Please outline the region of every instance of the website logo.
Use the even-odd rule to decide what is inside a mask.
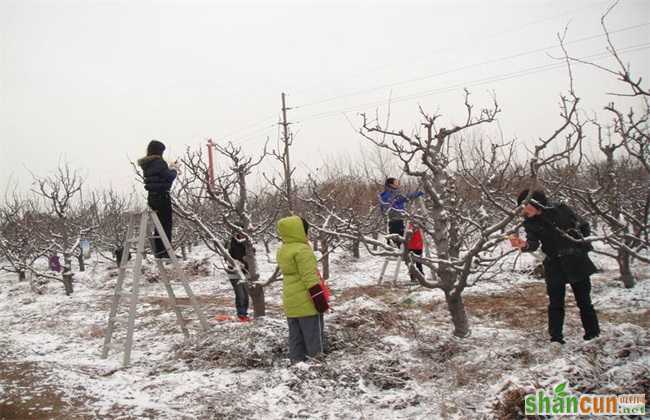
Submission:
[[[526,415],[619,415],[646,415],[646,399],[645,394],[606,395],[584,394],[572,394],[567,389],[567,382],[557,384],[550,392],[546,390],[539,390],[532,394],[526,395],[524,399],[524,409]]]

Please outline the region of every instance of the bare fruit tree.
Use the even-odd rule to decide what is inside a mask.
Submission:
[[[92,193],[89,209],[90,218],[96,227],[92,234],[92,238],[96,245],[95,250],[105,259],[119,263],[117,256],[121,254],[126,238],[127,228],[130,216],[135,204],[135,196],[133,192],[129,194],[121,194],[111,189]]]
[[[470,209],[465,209],[459,193],[451,155],[451,141],[470,128],[493,122],[500,109],[495,99],[491,108],[482,108],[477,115],[469,101],[469,92],[465,91],[466,118],[462,123],[449,128],[438,126],[441,115],[429,115],[420,107],[422,132],[418,130],[410,134],[403,131],[388,130],[381,127],[376,121],[373,125],[364,114],[361,135],[378,147],[390,151],[402,162],[405,174],[416,178],[426,197],[426,213],[420,217],[417,223],[432,240],[433,254],[428,257],[419,257],[411,254],[407,255],[411,272],[426,287],[439,289],[443,291],[454,328],[454,336],[465,337],[471,334],[462,295],[470,278],[470,274],[475,274],[479,265],[484,269],[495,264],[506,251],[496,256],[491,255],[493,250],[503,239],[504,231],[515,215],[513,209],[493,224],[482,224],[472,219]],[[429,267],[435,274],[435,279],[428,280],[415,267],[414,262],[420,262]],[[468,231],[467,223],[475,228],[477,234],[470,237],[460,236]]]
[[[46,227],[38,233],[43,249],[50,249],[63,255],[62,278],[61,278],[66,294],[69,295],[73,293],[73,283],[72,260],[75,250],[79,247],[81,238],[89,233],[92,229],[89,222],[75,220],[76,201],[83,185],[84,181],[77,171],[71,168],[67,163],[59,167],[55,173],[44,177],[33,175],[35,185],[33,191],[44,199],[44,204],[48,211],[49,219]]]
[[[607,16],[617,6],[615,1],[601,17],[601,26],[607,42],[607,49],[615,66],[608,67],[572,57],[567,52],[562,39],[560,41],[567,61],[586,64],[615,77],[626,87],[626,92],[610,93],[613,97],[625,100],[630,103],[628,111],[622,111],[621,106],[614,101],[608,103],[604,108],[611,121],[603,125],[595,116],[589,120],[595,128],[598,147],[602,157],[590,163],[588,169],[582,171],[587,181],[582,185],[573,185],[556,178],[555,185],[561,185],[580,201],[583,208],[597,216],[601,224],[601,239],[613,249],[614,254],[602,251],[616,260],[619,266],[620,278],[626,288],[634,287],[635,279],[630,266],[631,260],[635,258],[648,263],[650,259],[644,251],[650,248],[649,235],[650,191],[647,187],[650,177],[650,90],[642,86],[642,79],[633,75],[630,65],[623,62],[610,36],[606,23]]]
[[[37,260],[47,254],[48,249],[44,250],[33,233],[42,223],[43,216],[40,211],[38,203],[32,199],[15,194],[5,198],[5,202],[0,209],[0,256],[4,258],[4,264],[0,265],[0,270],[17,274],[19,281],[26,280],[28,272],[36,271],[34,264]]]
[[[180,183],[179,188],[185,196],[190,196],[193,201],[207,207],[220,216],[218,224],[208,226],[198,214],[175,200],[176,212],[182,217],[194,223],[201,231],[207,245],[220,255],[230,266],[238,267],[222,243],[222,240],[236,234],[242,235],[245,239],[246,254],[244,259],[248,267],[246,278],[248,289],[253,302],[254,317],[264,316],[266,312],[263,283],[260,278],[254,245],[274,224],[277,214],[256,214],[249,206],[252,194],[247,183],[247,178],[267,155],[266,148],[257,159],[243,155],[241,148],[229,143],[225,146],[215,145],[215,149],[221,157],[225,158],[227,163],[219,166],[226,168],[223,173],[215,177],[215,185],[209,185],[207,174],[207,167],[200,152],[188,149],[182,161],[188,173],[184,181]],[[222,233],[216,233],[216,226],[222,227]],[[241,278],[244,278],[243,273],[239,272]]]

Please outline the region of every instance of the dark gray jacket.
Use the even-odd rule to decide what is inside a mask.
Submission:
[[[540,245],[546,257],[544,261],[545,272],[547,280],[563,279],[567,282],[571,283],[583,280],[598,270],[589,257],[587,252],[592,249],[591,245],[580,241],[590,235],[590,228],[588,223],[576,214],[571,208],[564,204],[553,203],[544,209],[541,215],[525,220],[523,225],[527,235],[527,247],[521,250],[527,252],[532,252],[538,249]]]
[[[163,193],[169,191],[177,175],[176,171],[169,168],[168,164],[158,155],[150,155],[138,160],[138,165],[143,169],[144,185],[145,189],[149,192]]]

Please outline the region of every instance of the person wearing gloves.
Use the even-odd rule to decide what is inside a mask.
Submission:
[[[277,224],[277,230],[282,241],[282,245],[277,252],[277,261],[283,276],[283,308],[288,321],[289,331],[289,357],[292,364],[324,352],[325,343],[323,313],[330,308],[317,269],[317,259],[308,242],[308,223],[299,216],[291,216],[279,220]]]
[[[600,332],[597,315],[591,301],[591,288],[590,275],[598,271],[587,254],[592,248],[590,244],[581,240],[590,235],[590,225],[565,204],[549,202],[543,191],[533,191],[529,202],[522,210],[526,240],[522,239],[515,235],[510,238],[511,245],[523,252],[533,252],[541,245],[545,258],[543,262],[546,286],[549,299],[548,314],[548,328],[551,342],[564,343],[563,332],[566,284],[570,284],[579,310],[584,332],[583,340],[590,340],[599,336]],[[523,190],[516,199],[519,206],[529,196],[529,190]]]
[[[176,178],[179,171],[177,161],[168,165],[162,156],[166,146],[162,142],[155,140],[151,140],[147,147],[146,156],[138,160],[138,164],[142,169],[145,189],[148,193],[147,202],[150,208],[156,212],[165,233],[170,242],[172,241],[172,209],[170,193],[171,186]],[[163,242],[160,238],[155,238],[153,248],[155,258],[169,258]],[[153,235],[158,236],[155,230]]]
[[[379,196],[380,207],[383,212],[388,218],[388,230],[389,234],[398,234],[403,237],[405,228],[404,221],[406,214],[405,206],[408,201],[425,195],[420,191],[402,194],[400,190],[400,180],[390,177],[386,179],[384,191]],[[399,247],[400,243],[395,241],[396,246]]]

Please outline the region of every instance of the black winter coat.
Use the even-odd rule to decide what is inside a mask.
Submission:
[[[150,155],[138,160],[138,165],[143,169],[144,183],[145,190],[149,192],[163,193],[169,191],[177,175],[176,171],[169,168],[167,163],[163,160],[161,156],[155,155]]]
[[[244,259],[246,252],[245,240],[240,241],[233,237],[229,240],[231,241],[226,241],[226,245],[229,253],[232,258],[239,261],[243,263],[245,272],[249,271],[248,270],[248,263]],[[228,269],[232,269],[229,266]]]
[[[525,220],[523,225],[527,236],[527,246],[521,251],[528,252],[533,252],[541,245],[546,258],[544,264],[546,281],[561,281],[572,283],[581,281],[597,271],[595,266],[588,255],[588,251],[592,249],[591,245],[574,241],[566,236],[579,240],[590,235],[590,228],[588,222],[576,215],[571,208],[564,204],[553,204],[543,210],[542,214]]]

